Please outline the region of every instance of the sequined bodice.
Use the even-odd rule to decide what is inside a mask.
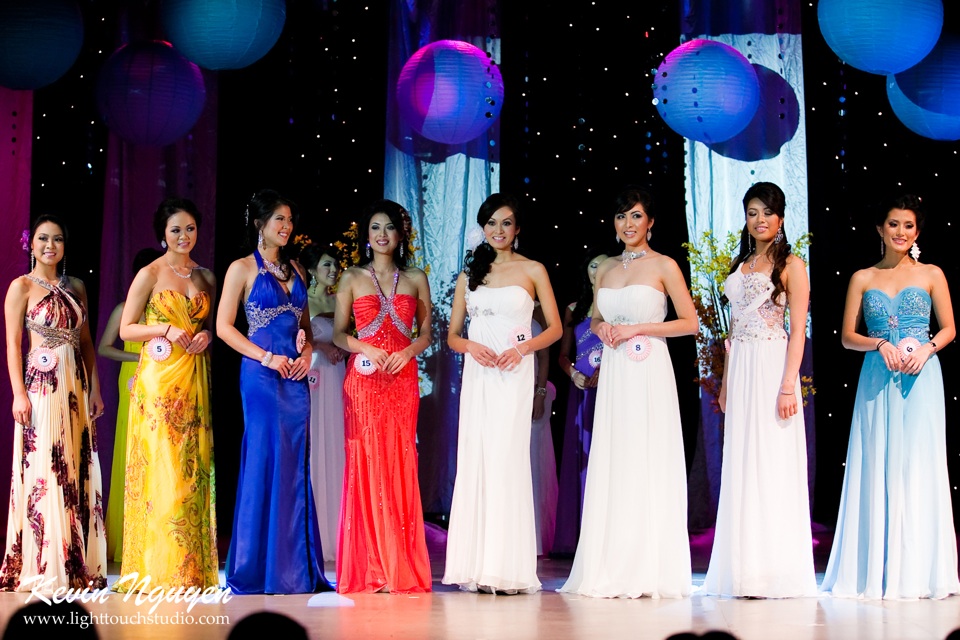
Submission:
[[[74,293],[61,285],[53,286],[42,280],[28,275],[26,277],[49,291],[36,305],[27,311],[25,321],[26,328],[41,336],[43,341],[39,346],[54,348],[68,343],[73,349],[79,349],[80,341],[80,329],[86,318],[85,311],[80,301]]]
[[[390,317],[394,326],[408,339],[412,339],[412,319],[405,319],[397,307],[398,297],[396,293],[399,277],[399,270],[394,272],[392,290],[389,297],[385,296],[380,286],[379,281],[372,267],[369,272],[376,289],[377,307],[377,314],[368,322],[361,324],[359,316],[355,313],[357,320],[357,335],[359,339],[366,340],[374,336],[380,329],[386,317]],[[415,308],[415,298],[405,294],[400,294],[413,299]],[[364,296],[360,299],[371,297]]]
[[[774,288],[772,281],[765,273],[755,272],[744,274],[738,268],[725,280],[724,291],[731,303],[730,340],[748,342],[766,340],[787,340],[787,335],[784,328],[785,294],[780,295],[780,304],[774,303],[770,296]]]
[[[296,335],[307,296],[306,288],[296,271],[289,279],[290,293],[288,294],[277,280],[264,266],[258,250],[254,254],[258,268],[258,272],[244,307],[248,325],[247,335],[251,339],[261,330],[282,318],[285,326],[281,331],[283,333],[290,332],[291,340]]]
[[[576,348],[575,361],[578,362],[589,357],[592,351],[601,347],[601,340],[590,330],[591,317],[587,316],[575,328],[574,332],[576,337]]]
[[[911,286],[903,289],[891,298],[883,291],[876,289],[868,289],[863,296],[863,314],[869,337],[885,338],[896,345],[904,337],[912,337],[923,343],[929,342],[929,322],[932,301],[928,293],[922,288]]]

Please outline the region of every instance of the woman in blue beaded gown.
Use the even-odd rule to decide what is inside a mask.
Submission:
[[[808,491],[806,440],[800,393],[799,371],[804,349],[809,292],[809,284],[803,260],[792,254],[784,226],[786,201],[782,190],[775,184],[760,181],[749,188],[742,199],[745,219],[739,251],[723,287],[731,307],[730,340],[718,402],[725,415],[721,486],[713,549],[702,591],[707,594],[742,597],[785,598],[817,595],[814,565]],[[790,320],[788,333],[784,320],[788,311]]]
[[[603,346],[600,340],[590,329],[594,286],[598,267],[609,256],[599,248],[589,248],[580,269],[581,290],[577,300],[566,307],[563,323],[564,329],[561,341],[558,362],[561,368],[571,379],[568,400],[559,473],[559,490],[556,521],[556,530],[552,552],[560,554],[571,554],[575,551],[580,529],[584,490],[592,430],[600,362]]]
[[[849,283],[842,328],[842,343],[848,349],[866,352],[859,380],[853,414],[841,502],[833,546],[821,589],[838,596],[880,599],[942,598],[960,592],[957,551],[946,456],[944,389],[937,351],[953,341],[956,333],[947,281],[938,266],[920,263],[917,242],[924,220],[919,198],[908,195],[897,198],[878,221],[882,258],[876,265],[856,272]],[[935,313],[940,330],[931,338],[929,325],[931,308]],[[866,336],[857,331],[861,318],[866,322]]]
[[[263,190],[254,195],[247,206],[249,243],[255,247],[252,254],[232,263],[227,272],[217,318],[217,333],[227,344],[242,355],[240,385],[244,416],[244,428],[233,530],[225,571],[228,587],[235,593],[308,593],[332,589],[323,574],[323,556],[309,469],[309,436],[310,402],[306,378],[311,358],[311,338],[304,272],[286,256],[285,249],[296,224],[295,205],[273,190]],[[246,337],[234,327],[238,307],[242,302],[248,326]]]

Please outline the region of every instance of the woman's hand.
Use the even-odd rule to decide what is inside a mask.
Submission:
[[[187,353],[192,354],[196,354],[201,353],[207,349],[212,341],[212,333],[208,330],[202,330],[193,336],[186,350]]]
[[[344,351],[331,343],[319,342],[314,343],[315,348],[321,352],[330,364],[336,364],[344,359]]]
[[[587,388],[597,388],[600,374],[600,366],[597,366],[593,373],[590,377],[586,382],[584,386]]]
[[[929,358],[936,352],[929,342],[917,349],[901,360],[900,370],[904,373],[910,375],[918,375]]]
[[[469,341],[466,346],[467,351],[479,365],[486,367],[492,367],[497,366],[496,364],[498,357],[494,351],[484,345],[473,341]]]
[[[778,415],[781,420],[786,420],[796,414],[798,410],[797,396],[795,392],[791,390],[789,393],[778,392],[777,407]]]
[[[396,375],[400,373],[410,360],[412,357],[412,353],[407,349],[402,349],[402,350],[389,354],[384,363],[384,371],[391,374]]]
[[[99,390],[91,390],[89,395],[88,406],[90,417],[95,420],[101,417],[104,411],[104,404]]]
[[[535,421],[540,419],[543,415],[545,410],[545,395],[534,394],[533,410],[532,419]]]
[[[303,379],[309,371],[309,362],[301,356],[295,359],[291,358],[287,358],[287,364],[289,365],[288,372],[286,376],[288,379],[299,380]]]
[[[523,356],[518,347],[510,347],[496,357],[495,366],[502,371],[511,371],[517,367],[522,362]]]
[[[583,390],[588,386],[589,379],[583,373],[579,371],[574,368],[570,376],[573,383],[578,389]]]
[[[377,371],[383,371],[387,360],[390,354],[386,351],[375,346],[366,343],[362,353],[376,368]]]
[[[287,358],[274,354],[270,359],[267,365],[267,368],[274,370],[283,378],[289,378],[291,365]]]
[[[31,403],[27,395],[24,394],[15,396],[12,407],[13,416],[16,422],[25,426],[30,424],[32,409]]]
[[[725,384],[722,384],[718,393],[717,400],[721,413],[726,413],[726,400],[727,392]]]
[[[604,344],[613,348],[616,346],[614,342],[614,327],[607,322],[603,321],[597,327],[596,334]]]
[[[191,344],[193,337],[189,332],[169,323],[163,336],[173,344],[176,344],[189,352],[189,348]]]
[[[884,341],[878,350],[885,364],[889,371],[901,371],[903,363],[901,359],[901,355],[898,348],[888,341]]]

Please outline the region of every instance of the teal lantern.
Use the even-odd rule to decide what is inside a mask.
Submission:
[[[0,0],[0,85],[11,89],[32,90],[51,84],[65,74],[75,62],[80,52],[84,34],[83,17],[78,3],[71,0]]]

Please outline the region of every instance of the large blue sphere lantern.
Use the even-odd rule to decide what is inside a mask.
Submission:
[[[896,74],[896,84],[906,98],[924,110],[952,116],[960,116],[960,37],[950,34],[944,34],[931,52],[917,65],[901,73]]]
[[[77,59],[81,50],[84,31],[83,18],[79,5],[74,0],[1,0],[0,5],[0,85],[11,89],[32,90],[51,84],[67,72]]]
[[[818,17],[821,31],[828,45],[841,60],[858,69],[880,75],[896,74],[917,64],[931,51],[937,42],[943,26],[944,12],[941,0],[819,0]]]
[[[911,101],[904,93],[898,85],[897,76],[892,75],[887,77],[887,93],[889,102],[894,113],[905,126],[916,134],[935,140],[946,141],[960,140],[960,116],[947,115],[925,109]]]
[[[460,144],[477,138],[491,126],[500,114],[504,92],[502,77],[499,69],[485,52],[466,42],[442,39],[422,47],[404,64],[397,83],[396,94],[400,114],[404,121],[423,137],[438,142],[449,144]]]
[[[740,133],[753,119],[760,102],[759,84],[756,72],[748,60],[733,47],[713,40],[695,39],[685,43],[668,54],[658,68],[654,88],[655,103],[662,118],[671,129],[687,138],[710,144],[726,140]]]
[[[252,64],[268,53],[278,40],[285,24],[286,8],[285,0],[164,0],[161,4],[162,20],[167,36],[175,47],[191,61],[204,68],[214,70],[243,68]]]
[[[169,43],[158,41],[132,43],[122,46],[109,57],[101,70],[97,85],[97,104],[104,122],[113,132],[129,142],[142,145],[161,146],[171,144],[182,137],[195,125],[201,114],[206,96],[204,81],[200,69],[177,52]]]

